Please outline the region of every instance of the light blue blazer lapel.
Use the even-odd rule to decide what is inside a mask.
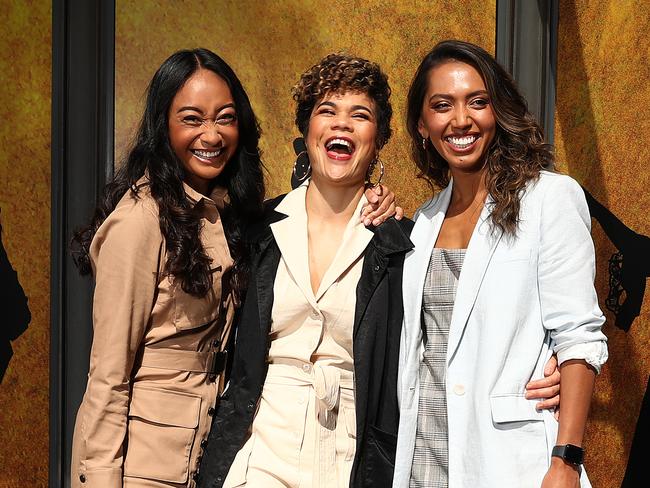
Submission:
[[[497,245],[502,237],[502,232],[498,229],[492,230],[489,220],[491,206],[491,199],[489,195],[472,235],[467,249],[458,283],[448,338],[447,357],[448,365],[452,361],[468,323],[468,319],[476,300],[484,276]]]
[[[449,205],[452,191],[452,182],[443,190],[428,204],[421,208],[410,237],[414,245],[413,251],[409,253],[405,259],[403,277],[404,325],[403,330],[404,340],[407,350],[407,357],[415,353],[419,348],[418,342],[421,337],[421,329],[420,325],[423,288],[430,257]]]

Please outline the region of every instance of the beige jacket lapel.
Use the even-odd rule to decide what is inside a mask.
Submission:
[[[300,187],[290,192],[276,208],[276,211],[285,214],[287,218],[271,224],[271,229],[290,274],[310,304],[315,307],[317,303],[327,291],[356,261],[364,251],[374,234],[363,226],[359,220],[360,212],[367,201],[363,195],[352,217],[346,227],[341,244],[330,266],[323,277],[316,295],[312,291],[310,278],[308,249],[307,218],[305,203],[307,184],[303,183]]]
[[[286,195],[275,210],[288,216],[286,218],[270,225],[271,230],[282,255],[282,259],[288,268],[288,272],[312,307],[317,308],[316,300],[311,287],[309,271],[308,252],[307,219],[305,204],[305,198],[307,185],[303,184]]]
[[[342,241],[333,260],[322,279],[315,297],[318,302],[327,291],[339,278],[343,274],[351,267],[363,253],[374,234],[363,225],[359,219],[363,206],[368,202],[363,195],[358,204],[356,209],[346,227]]]

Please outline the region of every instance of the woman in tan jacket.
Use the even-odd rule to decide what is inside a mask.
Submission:
[[[96,281],[93,309],[94,332],[87,389],[76,419],[72,458],[72,486],[100,487],[191,486],[223,379],[226,354],[224,347],[232,322],[236,302],[246,280],[246,258],[240,238],[241,230],[260,214],[264,193],[262,166],[258,148],[259,130],[248,97],[233,70],[211,51],[178,51],[164,62],[150,82],[144,115],[130,154],[108,187],[89,227],[76,235],[76,260],[82,273],[92,273]]]
[[[75,235],[76,261],[82,273],[93,274],[96,281],[93,310],[94,333],[87,389],[76,419],[71,470],[73,487],[193,487],[223,379],[228,352],[224,348],[229,336],[236,304],[247,283],[248,259],[241,232],[261,215],[264,191],[258,124],[245,91],[232,69],[217,55],[203,48],[176,52],[161,65],[150,83],[144,115],[131,152],[108,187],[89,227]],[[383,204],[368,216],[371,220],[388,208],[388,214],[394,213],[393,194],[385,191]]]

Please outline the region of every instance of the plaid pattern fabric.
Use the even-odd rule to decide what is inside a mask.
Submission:
[[[416,437],[410,484],[410,488],[448,488],[448,438],[446,392],[446,355],[449,329],[458,281],[465,254],[465,249],[446,249],[434,248],[430,259],[423,291],[422,312],[422,323],[425,348],[419,372],[420,380],[420,391]]]

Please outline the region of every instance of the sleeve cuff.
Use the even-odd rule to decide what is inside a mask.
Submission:
[[[122,468],[115,468],[113,469],[104,469],[80,471],[77,475],[77,477],[72,486],[75,486],[83,488],[122,488],[123,484]]]
[[[596,370],[597,374],[599,374],[603,365],[608,358],[608,353],[607,346],[605,341],[599,341],[597,342],[583,343],[570,346],[562,350],[557,352],[558,363],[561,365],[565,361],[573,359],[581,359],[585,361]]]

